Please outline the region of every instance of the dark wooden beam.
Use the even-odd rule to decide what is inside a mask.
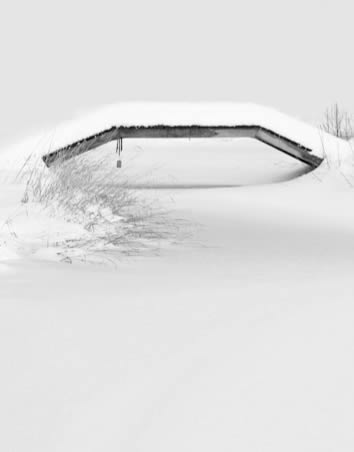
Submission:
[[[313,167],[317,167],[322,161],[322,159],[312,154],[310,149],[272,131],[258,126],[200,126],[196,125],[188,126],[162,126],[117,127],[113,127],[91,136],[49,153],[43,156],[43,160],[48,167],[52,165],[56,162],[69,159],[96,148],[119,138],[208,138],[254,138]]]

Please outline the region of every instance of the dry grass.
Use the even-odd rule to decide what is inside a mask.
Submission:
[[[110,168],[105,159],[91,159],[86,154],[69,160],[58,162],[48,170],[40,159],[34,164],[26,164],[17,177],[26,183],[26,187],[21,203],[28,204],[35,203],[39,204],[53,216],[64,218],[67,222],[82,226],[83,235],[77,237],[64,239],[60,246],[64,244],[67,249],[83,248],[87,253],[117,250],[126,254],[136,254],[147,248],[156,250],[162,240],[175,240],[179,234],[180,221],[171,218],[170,213],[163,209],[154,201],[149,201],[141,196],[141,192],[129,188],[129,182],[122,171],[115,168]]]
[[[353,120],[351,116],[345,111],[341,109],[337,103],[326,109],[324,120],[320,127],[324,131],[337,137],[347,140],[353,138],[354,134]]]

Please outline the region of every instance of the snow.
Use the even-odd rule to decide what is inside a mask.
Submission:
[[[48,220],[42,211],[31,212],[19,207],[23,185],[2,183],[0,194],[1,243],[0,252],[0,352],[1,356],[0,395],[1,449],[29,452],[54,451],[216,451],[352,451],[354,446],[354,366],[353,249],[354,245],[353,164],[350,145],[336,139],[327,151],[330,158],[312,173],[301,173],[301,164],[283,154],[241,141],[244,151],[237,153],[234,140],[189,142],[131,142],[123,153],[123,166],[129,176],[144,174],[140,189],[148,197],[156,197],[188,225],[190,235],[177,243],[162,243],[158,256],[153,252],[117,259],[114,266],[62,262],[57,249],[46,245],[47,232],[76,234],[75,225],[65,225],[57,219]],[[277,131],[297,122],[278,121]],[[111,145],[98,152],[115,155]],[[191,123],[198,114],[194,108],[187,117]],[[288,182],[279,182],[298,174],[304,174]],[[315,130],[310,126],[300,125],[301,130]],[[142,187],[152,182],[154,190]],[[157,110],[152,122],[160,120]]]

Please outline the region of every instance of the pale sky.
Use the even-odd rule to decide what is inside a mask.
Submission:
[[[0,142],[18,139],[28,133],[72,117],[76,112],[119,101],[139,100],[160,101],[231,101],[254,102],[270,106],[312,122],[319,122],[326,107],[337,100],[349,113],[354,113],[354,57],[354,3],[350,0],[217,0],[173,0],[126,1],[112,0],[89,1],[77,0],[3,0],[1,4],[0,25],[1,71],[0,96]]]

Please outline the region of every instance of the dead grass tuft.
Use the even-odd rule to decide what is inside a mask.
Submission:
[[[351,139],[354,135],[353,118],[345,111],[341,109],[337,103],[326,109],[324,120],[321,125],[320,128],[324,131],[337,137],[347,140]]]
[[[108,166],[105,158],[101,159],[90,159],[86,154],[78,157],[63,161],[59,161],[49,169],[39,160],[23,167],[17,178],[25,182],[26,187],[22,200],[23,204],[35,203],[39,204],[53,216],[64,218],[67,222],[82,226],[82,235],[77,237],[63,240],[60,244],[68,249],[81,248],[88,252],[117,250],[127,254],[134,254],[151,247],[156,248],[162,240],[171,239],[175,240],[179,232],[180,221],[172,219],[168,211],[161,208],[156,201],[148,200],[142,197],[141,193],[129,187],[129,182],[122,171]]]

